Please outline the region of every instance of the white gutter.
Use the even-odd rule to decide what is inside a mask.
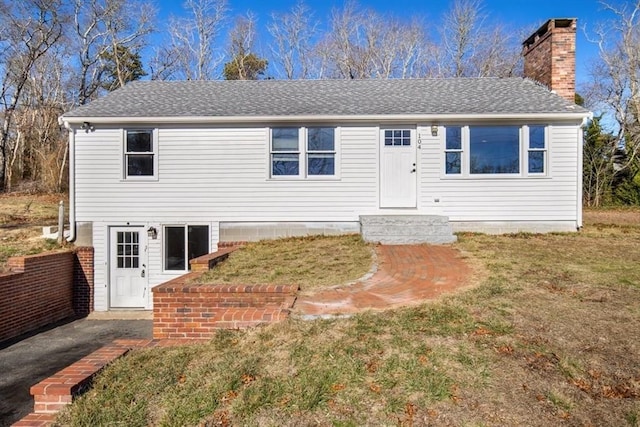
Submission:
[[[76,222],[75,183],[75,130],[69,126],[69,123],[65,121],[64,124],[65,128],[69,131],[69,142],[68,140],[69,148],[69,220],[70,234],[66,241],[71,243],[75,241],[76,237]]]
[[[163,123],[182,123],[197,124],[211,123],[226,124],[268,122],[336,122],[346,123],[369,122],[387,122],[410,123],[433,122],[472,120],[558,120],[583,119],[591,114],[584,112],[571,112],[566,113],[516,114],[500,114],[496,113],[486,114],[435,114],[431,115],[419,114],[400,114],[386,115],[382,114],[370,115],[307,115],[285,116],[171,116],[145,117],[88,117],[62,116],[61,119],[67,127],[72,124],[82,124],[86,122],[92,124],[123,124],[136,123],[140,124]]]

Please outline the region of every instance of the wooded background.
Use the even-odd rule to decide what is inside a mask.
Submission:
[[[0,191],[64,192],[68,187],[68,135],[56,121],[61,114],[137,79],[188,80],[277,78],[282,79],[329,79],[518,76],[522,74],[521,42],[541,24],[533,22],[530,29],[513,28],[494,22],[480,0],[452,0],[447,12],[439,19],[437,28],[426,24],[423,18],[385,15],[348,1],[322,22],[305,3],[297,3],[289,12],[271,15],[264,34],[258,32],[255,14],[231,16],[227,0],[186,0],[183,15],[160,22],[153,1],[101,0],[0,0]],[[576,102],[598,112],[585,131],[584,162],[584,197],[585,205],[640,204],[640,4],[640,0],[601,5],[613,19],[601,22],[586,35],[599,47],[599,57],[591,66],[590,82],[580,87]]]

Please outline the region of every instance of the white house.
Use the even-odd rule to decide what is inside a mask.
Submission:
[[[95,248],[94,309],[151,308],[150,288],[188,271],[188,259],[216,250],[220,243],[308,233],[359,232],[362,219],[390,221],[402,241],[422,240],[452,241],[451,229],[494,232],[529,231],[576,231],[581,225],[582,125],[590,113],[572,102],[574,87],[555,88],[553,79],[544,86],[530,78],[460,78],[454,79],[364,80],[136,82],[60,117],[69,130],[72,240]],[[525,57],[544,64],[537,79],[564,74],[572,65],[573,51],[560,56],[553,46],[575,37],[575,20],[551,20],[525,43]],[[445,231],[434,238],[428,233],[438,227]]]

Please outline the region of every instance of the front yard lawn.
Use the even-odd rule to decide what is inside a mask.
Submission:
[[[483,271],[477,287],[416,307],[357,315],[351,318],[305,321],[290,319],[282,323],[246,331],[221,331],[211,342],[189,346],[135,351],[111,365],[95,380],[93,389],[79,399],[57,419],[60,425],[181,425],[241,425],[272,426],[326,425],[349,426],[369,425],[578,426],[638,426],[640,410],[640,209],[611,215],[586,212],[587,225],[580,233],[536,235],[523,233],[503,236],[461,234],[456,245]]]
[[[340,285],[354,281],[365,275],[372,267],[373,246],[364,243],[359,235],[347,235],[343,236],[312,236],[252,242],[230,254],[229,258],[197,279],[198,283],[233,284],[257,284],[298,285],[304,290]]]

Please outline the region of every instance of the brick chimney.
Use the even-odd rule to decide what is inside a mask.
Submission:
[[[523,42],[524,76],[540,82],[559,95],[572,103],[575,103],[575,47],[577,19],[550,19],[533,34]]]

